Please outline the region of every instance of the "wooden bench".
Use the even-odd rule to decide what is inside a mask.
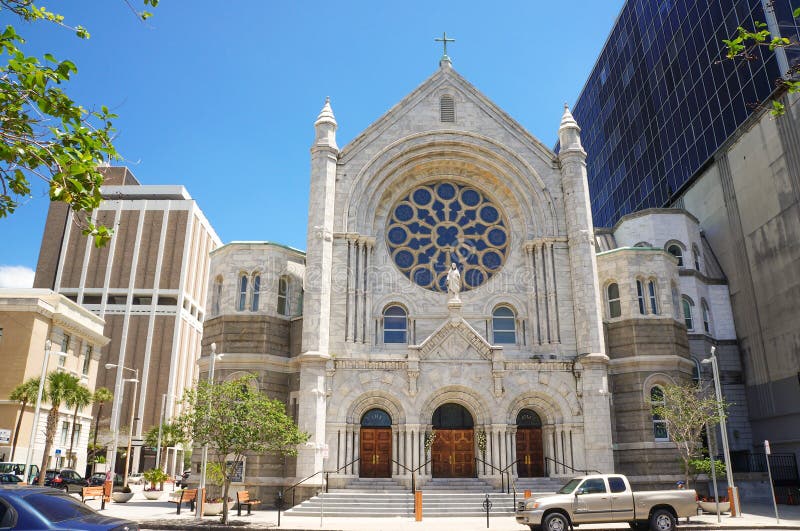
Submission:
[[[261,501],[256,499],[251,499],[248,490],[237,491],[237,496],[238,508],[237,515],[241,516],[242,507],[245,506],[247,507],[247,514],[250,515],[251,513],[251,508],[253,505],[257,505],[261,503]]]
[[[105,486],[90,486],[86,487],[82,487],[81,492],[81,501],[85,503],[88,498],[96,499],[98,496],[101,497],[101,509],[105,509],[105,502],[109,501],[110,497],[105,491]]]
[[[181,510],[181,505],[184,503],[189,503],[190,509],[194,510],[197,496],[197,489],[184,489],[180,491],[180,494],[177,492],[167,500],[171,503],[177,503],[177,514],[180,514]]]

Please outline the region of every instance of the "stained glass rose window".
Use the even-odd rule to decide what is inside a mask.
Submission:
[[[392,260],[402,273],[419,286],[438,292],[447,292],[446,277],[451,263],[457,263],[462,278],[462,292],[479,287],[501,269],[508,255],[509,235],[508,226],[500,209],[480,191],[470,186],[446,181],[419,185],[396,203],[390,212],[386,230],[386,241]]]

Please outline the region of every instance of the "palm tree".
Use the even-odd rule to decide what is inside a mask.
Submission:
[[[179,444],[187,442],[186,438],[180,425],[175,422],[164,422],[161,427],[161,451],[162,461],[160,465],[163,470],[165,466],[164,452],[168,448],[178,446]],[[144,437],[144,445],[151,447],[157,447],[158,443],[158,438],[159,426],[152,426],[146,433]]]
[[[47,377],[46,390],[51,406],[46,422],[46,437],[45,446],[40,469],[40,475],[38,479],[38,485],[44,485],[45,477],[49,455],[56,433],[58,423],[59,409],[63,403],[80,383],[78,378],[70,374],[63,372],[51,372]]]
[[[65,397],[65,404],[70,408],[74,408],[69,450],[67,454],[73,467],[77,460],[73,454],[73,447],[75,440],[75,431],[77,416],[79,410],[91,404],[93,399],[93,394],[85,385],[78,383],[76,387]]]
[[[20,409],[14,433],[11,455],[9,460],[13,462],[23,415],[27,405],[36,401],[38,394],[38,390],[40,379],[35,377],[27,380],[13,389],[9,397],[10,400],[20,402]]]
[[[99,428],[99,423],[104,403],[113,401],[113,395],[110,390],[104,387],[100,387],[95,390],[93,397],[93,402],[98,405],[97,416],[96,414],[95,421],[94,434],[93,447],[97,449],[97,440]]]

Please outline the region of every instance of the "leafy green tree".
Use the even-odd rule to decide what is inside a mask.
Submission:
[[[71,462],[71,466],[74,466],[77,461],[76,456],[73,455],[73,450],[75,439],[75,431],[77,416],[79,410],[92,404],[93,394],[85,385],[78,383],[68,394],[65,398],[65,403],[68,408],[74,409],[72,423],[69,449],[67,454]]]
[[[276,453],[280,455],[296,455],[297,446],[308,439],[308,435],[299,431],[298,427],[286,413],[284,404],[255,389],[257,382],[253,374],[238,379],[213,385],[204,380],[199,382],[196,388],[187,392],[183,400],[184,412],[177,420],[187,438],[199,446],[209,445],[209,463],[213,463],[224,475],[222,499],[227,500],[231,478],[235,474],[236,464],[241,462],[246,454]],[[228,503],[223,503],[223,525],[228,523]]]
[[[162,468],[166,466],[165,460],[163,458],[166,448],[178,446],[180,444],[188,442],[184,435],[182,427],[176,422],[164,422],[161,427],[161,452],[162,460],[161,464]],[[144,443],[146,446],[156,448],[158,445],[159,426],[153,426],[144,434]]]
[[[108,388],[100,387],[94,391],[93,402],[99,406],[95,418],[95,422],[93,440],[93,447],[97,448],[97,441],[99,426],[99,422],[102,415],[103,404],[113,401],[113,393]]]
[[[65,401],[80,383],[78,378],[68,373],[56,371],[48,374],[46,381],[46,391],[51,407],[46,419],[46,437],[45,446],[40,469],[40,475],[38,479],[38,485],[44,485],[45,475],[49,458],[49,454],[55,438],[58,423],[59,409]]]
[[[40,179],[47,183],[51,200],[67,203],[77,215],[84,234],[93,237],[96,245],[101,246],[109,240],[111,233],[107,227],[91,222],[91,213],[101,202],[100,187],[104,179],[97,167],[105,161],[118,158],[118,154],[112,142],[114,116],[104,105],[98,110],[87,110],[71,99],[63,88],[77,71],[76,65],[68,60],[60,60],[48,52],[41,59],[27,54],[22,50],[25,40],[12,25],[7,25],[0,35],[0,56],[6,61],[0,68],[0,218],[13,214],[21,198],[31,194],[31,180]],[[0,0],[0,13],[12,14],[25,23],[40,22],[49,23],[74,31],[78,38],[89,39],[89,33],[83,26],[68,26],[63,16],[36,5],[30,0]],[[142,0],[145,6],[155,7],[159,0]],[[143,11],[136,14],[144,20],[150,17],[151,13]]]
[[[726,57],[731,60],[749,61],[758,60],[757,50],[765,48],[772,52],[779,48],[800,48],[800,43],[784,37],[774,37],[767,28],[767,24],[756,20],[752,31],[739,26],[737,30],[737,35],[730,40],[722,39],[726,49]],[[800,93],[800,64],[790,66],[789,71],[776,81],[776,85],[783,88],[789,93]],[[771,103],[771,114],[776,117],[781,116],[786,112],[785,105],[774,98]],[[800,17],[800,8],[796,8],[793,13],[794,18]]]
[[[20,402],[20,406],[19,413],[14,432],[11,452],[9,460],[13,462],[18,441],[19,432],[23,415],[28,404],[35,402],[38,396],[38,389],[41,378],[30,378],[23,383],[14,388],[9,396],[9,400]],[[44,395],[42,399],[47,399]]]
[[[710,429],[717,425],[720,421],[716,397],[706,389],[698,385],[664,385],[663,390],[663,402],[653,406],[653,412],[664,420],[670,440],[675,443],[683,465],[686,484],[689,485],[691,468],[690,464],[692,460],[702,458],[704,449],[702,438],[704,427]],[[726,409],[725,403],[722,411]]]

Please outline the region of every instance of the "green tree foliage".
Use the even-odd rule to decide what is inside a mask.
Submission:
[[[73,449],[75,441],[75,431],[77,416],[79,410],[90,405],[93,399],[93,394],[85,385],[78,383],[68,394],[65,398],[65,403],[67,407],[74,410],[73,414],[69,449],[67,455],[71,462],[71,466],[75,466],[77,459],[73,453]]]
[[[99,423],[102,413],[103,406],[104,404],[113,400],[113,393],[108,389],[104,387],[99,387],[94,392],[92,401],[98,406],[97,412],[95,416],[95,422],[93,436],[93,440],[89,450],[89,461],[93,461],[98,462],[96,458],[97,454],[100,453],[101,449],[97,444],[97,440],[99,427]]]
[[[771,52],[779,48],[800,48],[800,43],[791,41],[784,37],[774,37],[767,29],[767,24],[755,20],[753,30],[751,31],[740,26],[737,29],[737,35],[730,40],[722,39],[726,49],[726,57],[731,60],[751,61],[759,59],[757,49],[766,48]],[[791,67],[787,73],[776,81],[776,85],[783,88],[790,93],[800,93],[800,64]],[[774,98],[771,103],[771,114],[776,117],[782,116],[786,112],[785,105]],[[800,7],[793,11],[793,17],[800,18]]]
[[[112,234],[107,227],[93,223],[91,213],[101,202],[100,187],[104,179],[97,167],[104,161],[119,158],[112,141],[114,115],[104,106],[94,110],[87,110],[69,97],[64,89],[71,77],[77,73],[77,66],[69,60],[60,60],[48,52],[40,59],[24,52],[24,39],[10,23],[0,32],[0,58],[5,62],[0,67],[0,219],[13,213],[23,198],[31,194],[31,180],[40,179],[49,184],[50,200],[65,202],[76,213],[84,234],[92,237],[97,247],[106,244]],[[63,16],[36,5],[30,0],[0,0],[0,15],[15,15],[19,21],[26,23],[38,22],[49,23],[74,31],[78,38],[89,39],[89,33],[83,26],[68,26]],[[145,21],[152,14],[143,10],[136,15]],[[143,0],[145,6],[155,7],[159,0]]]
[[[661,417],[665,422],[670,440],[676,444],[679,455],[683,463],[685,479],[688,487],[690,478],[690,462],[694,459],[702,459],[704,449],[702,441],[702,435],[704,428],[710,429],[718,424],[720,420],[717,403],[715,396],[700,386],[694,385],[664,385],[663,390],[663,403],[653,406],[653,413]],[[726,409],[723,403],[723,411]]]
[[[166,448],[175,447],[186,442],[188,442],[184,435],[183,428],[176,422],[166,422],[161,425],[161,445],[162,467],[166,467],[166,460],[162,458],[164,457]],[[144,434],[144,442],[145,446],[156,448],[158,447],[159,426],[153,426]]]
[[[49,458],[49,454],[55,438],[58,423],[59,409],[61,406],[80,384],[79,379],[73,375],[63,372],[52,372],[47,375],[46,384],[46,391],[51,407],[46,419],[46,435],[45,446],[40,469],[40,475],[38,481],[38,485],[44,485],[45,475]]]
[[[13,462],[17,445],[23,415],[28,404],[35,403],[38,395],[38,389],[41,378],[30,378],[23,383],[14,388],[9,396],[9,399],[20,403],[19,413],[14,432],[13,439],[12,448],[9,460]],[[42,399],[47,399],[44,395]]]
[[[184,412],[177,420],[186,438],[200,446],[209,445],[209,461],[224,472],[222,499],[227,499],[230,485],[230,479],[235,472],[236,464],[242,461],[246,454],[276,453],[282,455],[296,455],[297,446],[308,439],[308,435],[299,431],[298,427],[286,413],[285,406],[281,401],[272,399],[258,390],[255,376],[249,375],[238,379],[216,384],[200,381],[195,389],[188,391],[183,400]],[[222,522],[228,524],[228,506],[224,502]]]

